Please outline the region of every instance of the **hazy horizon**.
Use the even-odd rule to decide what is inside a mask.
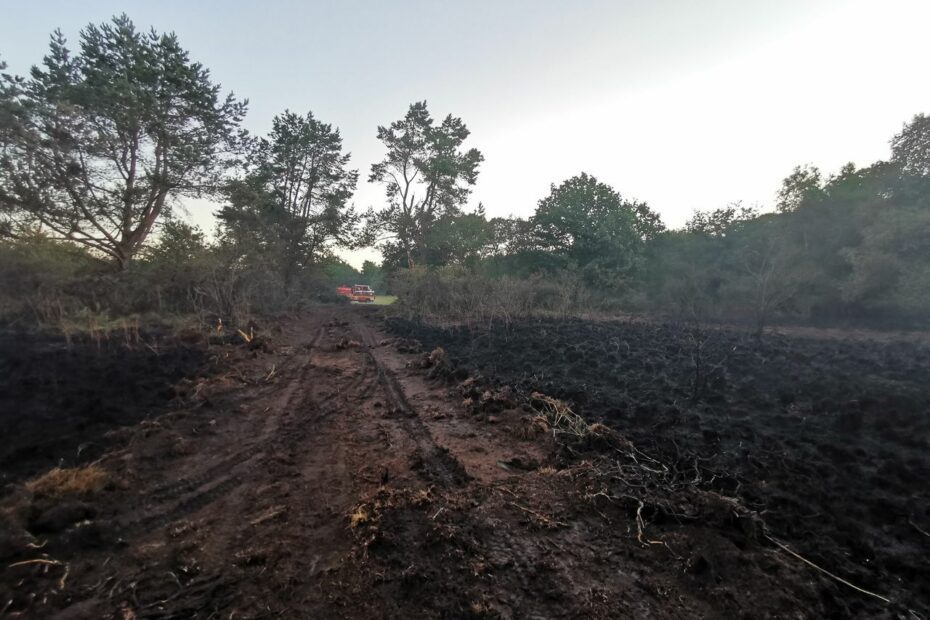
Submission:
[[[742,2],[717,0],[700,4],[667,0],[656,2],[551,2],[391,3],[197,3],[86,2],[78,6],[57,2],[1,5],[6,18],[0,26],[0,56],[14,73],[23,74],[46,53],[49,33],[59,27],[75,47],[81,27],[125,11],[140,28],[176,32],[193,59],[206,65],[223,88],[251,101],[245,127],[255,134],[266,134],[274,115],[286,109],[301,113],[311,110],[318,118],[339,127],[361,178],[354,202],[359,210],[384,204],[383,188],[367,183],[368,170],[384,154],[375,128],[402,117],[411,102],[427,99],[433,116],[460,115],[473,133],[468,143],[486,155],[469,207],[484,203],[489,216],[529,215],[552,184],[586,170],[628,197],[647,201],[671,227],[681,226],[695,209],[712,209],[737,200],[770,208],[781,180],[795,165],[811,163],[830,175],[849,160],[861,166],[889,156],[888,141],[915,113],[930,111],[930,83],[922,79],[923,31],[930,20],[930,4],[913,0],[892,1]],[[189,203],[190,219],[209,231],[213,227],[210,203]],[[340,253],[355,266],[378,253],[366,250]]]

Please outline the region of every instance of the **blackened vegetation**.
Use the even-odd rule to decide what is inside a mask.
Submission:
[[[73,338],[68,343],[61,337],[20,334],[0,335],[0,437],[0,484],[17,481],[56,466],[70,467],[91,462],[113,444],[113,429],[134,424],[165,411],[177,394],[172,386],[181,379],[203,370],[208,361],[207,348],[198,342],[179,342],[176,337],[134,333],[128,337]]]
[[[738,501],[764,523],[763,545],[782,540],[803,557],[865,589],[891,598],[895,607],[927,614],[930,609],[930,571],[924,559],[930,547],[930,451],[930,347],[917,343],[768,337],[762,340],[741,332],[697,329],[669,324],[537,320],[515,321],[506,328],[463,326],[446,329],[398,319],[389,325],[400,336],[419,340],[427,350],[441,345],[453,365],[527,394],[538,391],[565,400],[590,422],[602,422],[621,432],[641,451],[679,473],[692,472],[695,486]],[[890,612],[879,599],[857,593],[825,577],[821,594],[825,608],[847,616]],[[688,516],[649,511],[648,519],[688,522]]]

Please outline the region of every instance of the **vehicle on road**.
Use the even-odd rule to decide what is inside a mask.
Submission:
[[[351,287],[347,286],[339,286],[336,291],[338,295],[348,298],[351,301],[362,303],[371,303],[375,301],[375,292],[367,285],[358,285],[358,284]]]

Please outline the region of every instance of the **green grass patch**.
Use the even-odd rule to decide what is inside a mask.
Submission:
[[[388,305],[392,304],[396,301],[397,297],[393,295],[377,295],[374,302],[374,305]]]

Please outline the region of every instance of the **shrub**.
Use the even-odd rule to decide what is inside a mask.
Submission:
[[[446,267],[430,270],[422,268],[397,271],[390,285],[399,297],[395,311],[432,320],[465,321],[471,320],[489,322],[498,320],[508,322],[514,319],[529,316],[570,316],[600,312],[616,312],[619,302],[616,298],[600,294],[586,285],[577,273],[565,271],[543,277],[538,275],[525,278],[483,276],[458,267]]]

